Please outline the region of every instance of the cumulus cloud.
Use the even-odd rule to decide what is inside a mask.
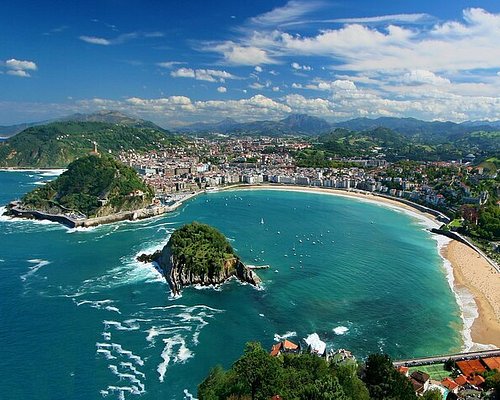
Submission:
[[[405,73],[403,77],[403,82],[409,84],[425,84],[438,85],[442,85],[451,84],[450,80],[439,76],[430,71],[424,70],[412,70],[412,71]]]
[[[4,63],[0,63],[0,65],[3,64],[6,69],[7,69],[6,73],[10,75],[21,77],[29,77],[32,75],[27,71],[36,71],[38,68],[35,62],[23,60],[18,60],[13,58],[5,61]]]
[[[222,86],[221,86],[217,88],[217,91],[220,93],[225,93],[227,92],[227,88]]]
[[[263,70],[261,66],[255,66],[254,70],[258,73],[264,72],[263,71]]]
[[[180,68],[173,71],[169,74],[175,78],[192,78],[197,80],[201,80],[211,82],[223,82],[227,79],[237,79],[237,77],[231,74],[226,71],[221,70],[203,69]]]
[[[268,53],[267,51],[258,47],[254,46],[239,45],[231,41],[227,41],[216,45],[208,43],[204,45],[202,49],[210,52],[214,51],[222,54],[225,63],[233,65],[240,65],[255,66],[263,64],[273,64],[277,63]]]

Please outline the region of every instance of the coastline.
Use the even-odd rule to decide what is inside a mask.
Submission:
[[[471,340],[473,344],[481,344],[479,347],[492,346],[500,347],[500,276],[490,264],[482,257],[472,249],[466,245],[455,240],[451,240],[442,250],[443,257],[449,261],[452,267],[454,280],[454,286],[459,293],[465,291],[463,298],[467,301],[467,291],[472,296],[476,306],[478,316],[471,321]],[[469,316],[466,315],[465,318],[475,317],[469,312]],[[463,308],[461,312],[467,312]]]
[[[452,275],[447,278],[461,312],[463,326],[462,331],[463,347],[468,351],[475,348],[481,349],[495,347],[500,347],[500,276],[487,260],[470,247],[455,240],[436,235],[438,251],[444,262],[445,270],[447,266],[452,269],[446,273]],[[275,190],[311,193],[311,192],[329,195],[348,197],[379,204],[403,211],[417,218],[426,224],[428,228],[433,227],[437,228],[442,224],[436,216],[417,209],[407,204],[398,201],[368,193],[326,189],[310,187],[261,185],[249,185],[228,187],[227,190]]]

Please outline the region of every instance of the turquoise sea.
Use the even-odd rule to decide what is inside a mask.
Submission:
[[[181,399],[196,396],[196,386],[216,363],[228,367],[242,352],[245,342],[258,339],[268,349],[280,337],[285,335],[298,342],[314,332],[332,348],[348,348],[360,359],[372,352],[384,351],[396,358],[445,353],[462,347],[460,311],[448,283],[435,241],[416,218],[383,206],[337,196],[265,190],[240,190],[198,196],[173,214],[146,221],[108,225],[88,230],[70,230],[57,224],[0,219],[0,387],[2,399]],[[139,264],[134,260],[137,254],[162,248],[173,229],[193,220],[217,226],[231,241],[245,263],[257,265],[269,264],[272,268],[258,272],[265,283],[262,290],[231,281],[218,290],[189,288],[177,299],[169,298],[168,286],[151,265]],[[54,176],[46,172],[0,172],[0,204],[5,204]]]

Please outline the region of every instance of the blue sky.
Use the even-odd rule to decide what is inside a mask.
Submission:
[[[496,0],[466,0],[418,1],[369,0],[211,1],[145,1],[115,0],[75,1],[5,2],[0,13],[0,125],[47,119],[79,112],[115,109],[172,127],[195,121],[215,121],[228,117],[243,121],[258,119],[280,119],[292,113],[306,113],[333,121],[359,117],[393,116],[457,121],[500,118],[500,3]]]

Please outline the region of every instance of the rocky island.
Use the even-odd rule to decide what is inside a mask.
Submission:
[[[254,272],[243,264],[226,238],[216,229],[208,225],[196,222],[192,222],[176,230],[172,235],[163,249],[151,255],[143,254],[138,257],[138,261],[147,262],[154,261],[158,263],[174,295],[179,295],[183,287],[198,284],[203,286],[218,285],[233,277],[256,286],[260,284],[261,280]]]
[[[94,153],[78,159],[71,163],[66,171],[53,181],[26,194],[20,201],[11,203],[7,210],[7,214],[17,217],[53,220],[71,226],[89,226],[126,219],[135,219],[140,217],[139,212],[147,215],[146,208],[151,205],[154,197],[154,190],[142,180],[135,170],[108,155]]]

